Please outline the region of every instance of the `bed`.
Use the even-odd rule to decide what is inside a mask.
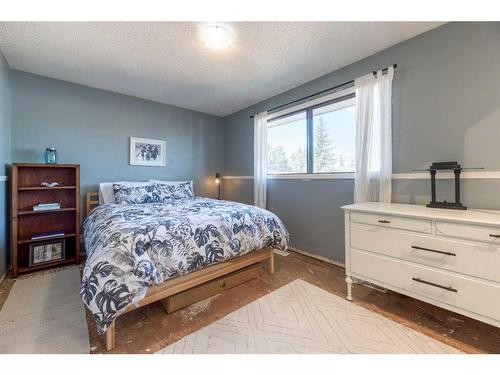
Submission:
[[[174,199],[159,203],[129,204],[99,204],[97,192],[89,192],[87,196],[86,208],[87,216],[83,224],[87,258],[83,272],[80,292],[82,299],[94,318],[98,332],[106,335],[106,347],[108,351],[115,347],[115,321],[120,315],[151,303],[165,300],[182,292],[264,261],[268,262],[268,272],[274,273],[274,249],[286,249],[288,242],[288,233],[279,218],[271,212],[252,206],[234,202],[197,197]]]

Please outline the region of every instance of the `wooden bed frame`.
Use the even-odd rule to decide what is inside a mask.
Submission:
[[[176,298],[175,303],[179,308],[205,298],[256,277],[258,264],[264,261],[268,261],[268,273],[273,274],[275,270],[273,249],[268,247],[252,253],[218,263],[180,277],[168,280],[161,285],[150,287],[145,297],[136,304],[127,306],[125,313],[155,302],[161,301],[167,313],[172,312],[172,299]],[[115,319],[106,332],[106,350],[109,351],[115,348],[115,336],[116,332]],[[86,216],[88,216],[92,209],[99,205],[98,192],[87,192],[86,197]]]

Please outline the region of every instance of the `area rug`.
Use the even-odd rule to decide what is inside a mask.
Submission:
[[[22,277],[15,282],[3,307],[0,311],[0,353],[30,353],[34,354],[43,353],[89,353],[90,346],[84,306],[79,295],[80,279],[80,273],[77,265],[56,271]]]
[[[298,279],[251,303],[202,329],[182,338],[157,353],[164,354],[254,353],[258,354],[287,353],[433,353],[439,354],[450,353],[461,353],[460,351],[400,324],[299,279]]]

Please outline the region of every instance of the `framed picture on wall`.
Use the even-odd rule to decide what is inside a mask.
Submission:
[[[129,164],[132,165],[143,166],[162,167],[166,167],[166,142],[161,140],[145,139],[144,138],[130,137],[130,157]]]
[[[31,267],[43,264],[61,261],[65,259],[65,240],[57,240],[55,241],[49,241],[31,244],[30,249],[29,266]]]

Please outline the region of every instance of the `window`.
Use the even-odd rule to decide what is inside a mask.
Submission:
[[[314,108],[312,112],[313,144],[313,173],[354,172],[355,140],[355,98],[351,98]]]
[[[268,155],[267,168],[269,174],[298,173],[307,173],[307,114],[305,110],[297,113],[281,117],[268,121],[268,131],[267,135],[268,143]]]
[[[354,93],[346,96],[272,119],[268,121],[268,174],[320,173],[354,172],[355,144],[355,102]]]

